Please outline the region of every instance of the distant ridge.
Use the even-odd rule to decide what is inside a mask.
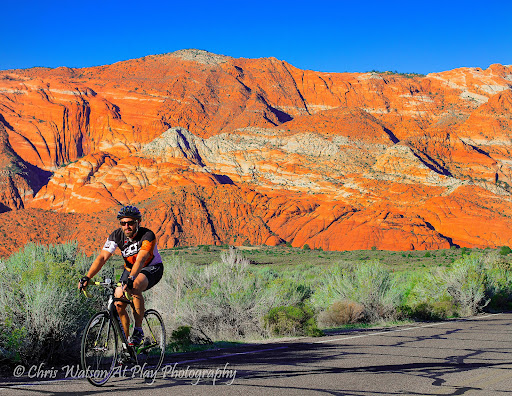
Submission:
[[[189,49],[91,68],[40,68],[0,71],[0,133],[4,134],[3,176],[7,175],[13,159],[27,170],[0,181],[0,207],[6,226],[0,225],[0,251],[4,253],[31,240],[52,243],[78,237],[82,246],[96,247],[98,235],[106,234],[111,224],[99,219],[110,218],[120,204],[135,203],[143,209],[145,222],[156,228],[163,247],[204,244],[288,244],[328,250],[377,249],[400,250],[445,248],[453,245],[475,247],[510,245],[512,237],[512,157],[512,67],[495,64],[486,69],[464,68],[425,75],[389,72],[327,73],[302,70],[275,58],[246,59],[214,54],[203,50]],[[45,213],[46,224],[29,221],[33,213]],[[70,215],[74,219],[66,231],[63,227]],[[58,234],[47,231],[58,224]]]

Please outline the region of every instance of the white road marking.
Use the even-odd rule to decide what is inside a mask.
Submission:
[[[236,356],[241,355],[258,353],[262,352],[271,351],[290,348],[287,346],[281,346],[283,347],[270,348],[266,349],[235,353],[229,354],[210,357],[198,359],[179,362],[175,363],[177,364],[181,364],[190,363],[209,360],[214,359],[219,359],[227,357]]]
[[[313,344],[319,344],[340,341],[358,338],[368,337],[380,335],[387,334],[394,332],[398,332],[418,329],[430,327],[438,326],[449,323],[451,322],[440,322],[438,323],[433,323],[420,326],[411,327],[399,329],[383,331],[372,333],[353,336],[350,336],[339,338],[325,340],[313,342]],[[492,316],[501,315],[501,312],[496,314],[490,314],[476,317],[472,317],[467,319],[458,319],[466,321],[470,320],[487,318]]]

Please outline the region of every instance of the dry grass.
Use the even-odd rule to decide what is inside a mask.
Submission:
[[[318,317],[318,325],[325,328],[341,326],[343,325],[359,323],[363,321],[365,316],[365,309],[363,305],[352,301],[343,300],[345,301],[336,301],[326,310],[321,312]]]

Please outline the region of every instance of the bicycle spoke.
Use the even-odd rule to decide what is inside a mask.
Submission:
[[[100,386],[107,382],[114,370],[116,364],[117,354],[117,336],[107,313],[99,313],[92,317],[87,326],[82,341],[82,367],[85,371],[88,379],[93,385]]]
[[[144,333],[144,338],[142,344],[137,349],[138,354],[137,359],[139,365],[147,364],[147,366],[151,367],[155,370],[159,369],[163,361],[165,353],[165,344],[166,340],[165,333],[165,329],[162,318],[157,311],[150,309],[145,312],[144,318],[142,326]]]

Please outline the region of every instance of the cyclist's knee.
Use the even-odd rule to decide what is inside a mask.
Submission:
[[[116,308],[119,313],[123,313],[125,311],[126,307],[127,304],[119,301],[117,301],[114,303]],[[119,298],[123,297],[123,293],[122,288],[118,287],[119,288],[116,288],[114,296],[117,298]]]
[[[123,295],[123,291],[121,287],[117,287],[115,290],[114,297],[117,298],[121,298]]]
[[[139,275],[135,280],[132,289],[127,289],[129,294],[137,297],[142,298],[142,292],[146,290],[148,286],[148,281],[147,277],[143,274],[139,274]],[[124,294],[121,287],[117,287],[114,296],[117,298],[123,298]],[[123,303],[115,302],[116,307],[120,307],[122,304],[125,308],[126,304]]]
[[[142,273],[135,279],[134,284],[134,286],[131,292],[132,295],[136,295],[142,297],[142,292],[146,289],[148,285],[148,281],[147,277],[143,274]]]

